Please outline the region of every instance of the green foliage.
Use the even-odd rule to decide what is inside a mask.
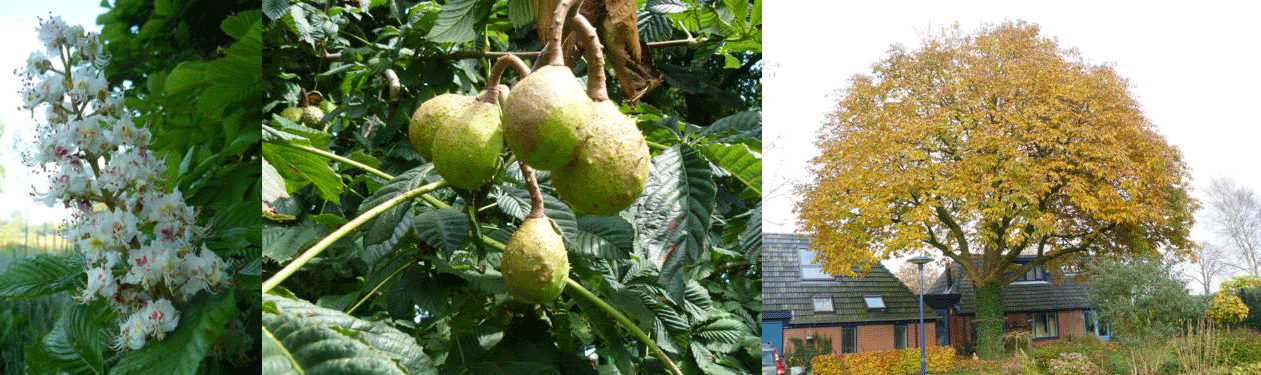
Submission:
[[[1238,296],[1249,311],[1248,315],[1241,323],[1242,326],[1247,327],[1254,330],[1261,331],[1261,287],[1255,287],[1251,288],[1242,288],[1237,291]]]
[[[545,211],[564,235],[573,279],[624,315],[686,373],[751,373],[757,365],[761,289],[756,251],[760,244],[760,29],[760,5],[736,3],[681,2],[663,17],[691,18],[692,24],[670,20],[655,31],[665,39],[696,35],[707,39],[684,46],[650,50],[653,62],[663,69],[665,84],[643,97],[636,108],[621,107],[657,147],[652,154],[652,175],[637,204],[615,216],[579,216],[555,196],[548,172],[538,171]],[[443,93],[472,94],[484,86],[492,59],[482,58],[482,51],[538,51],[542,46],[533,27],[532,0],[456,0],[443,3],[402,1],[355,5],[336,2],[263,1],[265,80],[263,157],[278,173],[264,175],[266,185],[285,188],[272,194],[278,215],[266,228],[267,273],[275,272],[329,231],[392,198],[439,180],[431,165],[413,150],[406,137],[410,115],[423,101]],[[499,268],[502,247],[529,212],[530,197],[516,161],[508,154],[493,182],[475,192],[444,188],[394,206],[328,248],[281,284],[298,302],[346,312],[343,317],[398,331],[415,341],[441,372],[604,374],[662,373],[666,368],[638,339],[596,304],[569,289],[555,302],[534,307],[508,297]],[[315,94],[338,105],[316,125],[304,127],[275,115],[285,108],[311,103]],[[378,171],[368,171],[327,155],[317,156],[311,148],[363,162]],[[297,362],[268,354],[267,368],[291,368]],[[285,340],[263,343],[267,353],[281,353],[292,349]],[[615,103],[628,101],[617,85],[609,85]],[[311,319],[309,329],[338,329]],[[509,73],[505,84],[520,78]],[[583,76],[584,63],[574,67]]]
[[[1225,362],[1230,365],[1241,365],[1261,362],[1261,333],[1246,329],[1235,329],[1223,333],[1218,342],[1221,350],[1225,357]]]
[[[831,354],[832,350],[832,339],[825,337],[821,337],[806,341],[797,337],[789,337],[793,350],[785,354],[784,357],[786,364],[791,367],[803,366],[810,373],[813,362],[813,359],[818,356]]]
[[[26,347],[26,365],[31,373],[40,374],[56,374],[64,371],[71,374],[98,374],[104,372],[104,358],[102,354],[108,343],[108,336],[99,327],[107,321],[102,316],[105,311],[103,302],[99,301],[90,305],[74,304],[62,309],[61,316],[51,330],[38,342],[32,343]]]
[[[264,299],[263,372],[270,374],[334,374],[345,373],[368,374],[437,374],[431,362],[413,338],[385,324],[361,320],[338,311],[319,307],[293,297],[268,294]]]
[[[68,258],[48,255],[38,255],[34,257],[14,260],[0,277],[0,299],[27,299],[40,297],[58,292],[70,290],[79,283],[82,272],[77,266],[71,264]]]
[[[1101,316],[1109,322],[1114,338],[1127,343],[1149,342],[1168,339],[1182,326],[1184,321],[1198,317],[1197,303],[1190,295],[1184,282],[1174,277],[1173,261],[1138,257],[1100,259],[1091,265],[1090,298],[1099,311]]]

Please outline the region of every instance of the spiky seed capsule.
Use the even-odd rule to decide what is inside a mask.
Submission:
[[[315,106],[307,106],[303,108],[302,118],[300,122],[305,125],[310,126],[314,126],[319,124],[320,120],[324,117],[325,113],[319,108]]]
[[[500,165],[500,154],[503,149],[503,138],[499,105],[476,101],[458,116],[439,125],[431,147],[435,170],[453,186],[468,190],[475,190],[490,181],[498,170]]]
[[[473,96],[460,95],[448,93],[436,96],[422,103],[413,114],[410,120],[408,133],[409,141],[417,152],[426,160],[432,160],[432,147],[435,133],[439,125],[452,119],[460,114],[475,101]]]
[[[572,72],[566,66],[545,66],[527,76],[513,87],[504,104],[505,139],[509,148],[519,159],[534,168],[544,170],[556,169],[571,160],[581,139],[581,128],[589,117],[590,100]]]
[[[569,270],[569,263],[561,234],[549,218],[527,218],[508,243],[501,259],[501,269],[507,291],[512,296],[528,303],[539,304],[550,302],[559,296],[564,287]]]
[[[650,173],[650,153],[642,134],[635,125],[634,121],[620,112],[611,101],[593,103],[592,111],[593,116],[586,129],[585,138],[573,160],[552,173],[552,181],[558,195],[577,213],[604,216],[614,215],[633,204],[642,191]]]
[[[283,110],[282,109],[281,116],[287,119],[296,123],[301,123],[303,115],[303,109],[299,107],[290,107]]]

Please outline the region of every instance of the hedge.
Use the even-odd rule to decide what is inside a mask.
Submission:
[[[845,354],[833,354],[817,356],[812,359],[813,374],[820,375],[867,374],[878,375],[901,375],[918,372],[920,367],[920,352],[918,348],[907,348],[907,349]],[[927,368],[929,372],[940,373],[952,371],[954,366],[954,349],[947,346],[933,346],[927,348]]]

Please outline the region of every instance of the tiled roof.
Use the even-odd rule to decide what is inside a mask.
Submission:
[[[798,250],[808,249],[808,239],[792,234],[764,233],[762,256],[763,284],[763,307],[764,311],[779,310],[792,311],[791,324],[823,324],[832,323],[912,320],[918,318],[918,298],[882,265],[877,265],[863,278],[836,277],[832,280],[801,280]],[[813,297],[832,297],[834,312],[814,312]],[[863,298],[869,295],[880,295],[887,307],[882,311],[868,310]]]
[[[1005,311],[1009,312],[1075,309],[1090,309],[1091,305],[1088,294],[1088,284],[1067,277],[1057,283],[1056,280],[1028,282],[1017,282],[1003,286],[1003,300]],[[959,308],[962,314],[974,314],[976,297],[973,283],[966,278],[958,265],[953,264],[953,284],[948,289],[946,274],[941,273],[928,290],[928,294],[960,294]]]

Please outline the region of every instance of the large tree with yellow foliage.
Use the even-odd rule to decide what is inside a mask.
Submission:
[[[866,272],[872,264],[884,259],[935,252],[956,261],[977,289],[977,350],[986,358],[997,356],[1002,328],[1002,287],[1039,264],[1049,269],[1082,264],[1091,256],[1125,253],[1158,255],[1157,248],[1180,254],[1189,246],[1187,238],[1197,204],[1189,195],[1189,172],[1178,151],[1159,134],[1129,90],[1128,81],[1107,64],[1092,64],[1075,50],[1061,47],[1056,39],[1041,35],[1037,24],[1009,22],[965,34],[956,26],[926,40],[913,51],[896,45],[866,74],[854,75],[816,140],[822,154],[811,160],[813,180],[799,187],[802,199],[794,209],[825,271],[843,276]],[[1033,258],[1027,263],[1013,262],[1020,255]]]

